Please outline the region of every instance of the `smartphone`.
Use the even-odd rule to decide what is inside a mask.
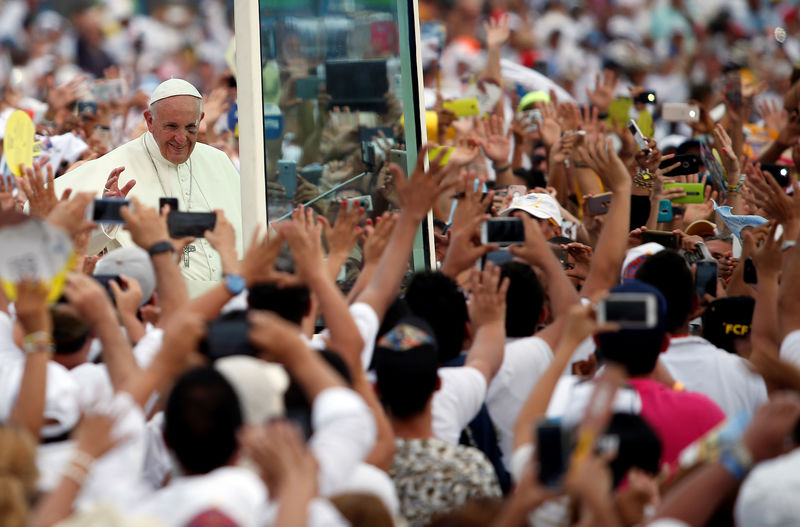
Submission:
[[[497,244],[501,246],[518,245],[524,244],[525,240],[525,236],[524,227],[521,219],[514,217],[501,217],[489,219],[481,224],[481,244]]]
[[[76,103],[77,111],[78,115],[96,115],[98,107],[97,103],[93,101],[79,101]]]
[[[179,211],[178,198],[174,197],[160,197],[159,200],[159,212],[162,211],[165,205],[169,205],[169,211]]]
[[[679,234],[663,231],[647,230],[642,233],[642,243],[656,242],[668,249],[678,250],[680,247],[681,239]]]
[[[664,159],[659,166],[660,169],[665,169],[677,163],[681,164],[663,175],[671,177],[677,176],[698,174],[700,168],[700,156],[696,154],[681,154],[668,159]]]
[[[539,479],[542,484],[550,488],[556,488],[560,487],[567,469],[569,450],[566,445],[565,435],[559,422],[551,420],[542,420],[535,425],[536,451],[539,467]]]
[[[479,269],[483,270],[488,262],[490,262],[499,267],[505,263],[513,260],[513,255],[506,249],[500,249],[495,251],[491,251],[487,253],[478,261]]]
[[[775,164],[761,164],[761,170],[769,173],[778,184],[782,187],[788,187],[791,182],[791,172],[789,167]]]
[[[296,95],[298,99],[307,100],[315,100],[318,98],[321,81],[319,77],[314,76],[310,77],[302,78],[296,80]]]
[[[342,107],[347,106],[353,111],[357,110],[375,112],[382,114],[386,113],[387,107],[386,95],[389,91],[389,84],[387,68],[387,62],[384,58],[374,60],[332,60],[325,63],[325,91],[331,98],[328,107],[338,106]]]
[[[465,117],[475,116],[479,115],[479,104],[477,98],[466,98],[447,101],[442,102],[443,109],[452,111],[458,118]]]
[[[613,322],[619,324],[621,329],[647,329],[655,327],[658,322],[657,301],[656,296],[650,293],[632,293],[611,293],[596,305],[596,311],[598,323]]]
[[[673,220],[674,216],[672,208],[672,202],[669,200],[663,199],[659,201],[657,221],[658,223],[669,222]]]
[[[646,91],[642,92],[632,99],[634,103],[649,104],[657,104],[656,92],[651,90],[652,91]]]
[[[397,164],[402,170],[406,177],[408,177],[407,155],[405,150],[391,149],[389,155],[389,159],[390,163]]]
[[[167,217],[167,224],[170,237],[174,238],[193,237],[204,237],[205,230],[213,230],[216,223],[216,212],[187,212],[171,211]]]
[[[550,244],[551,249],[554,254],[564,270],[574,269],[574,264],[572,264],[568,261],[569,255],[569,250],[562,247],[556,245]]]
[[[373,206],[372,197],[369,195],[364,195],[353,198],[347,199],[347,212],[357,207],[362,208],[367,212],[373,212]]]
[[[588,210],[594,215],[607,215],[612,195],[611,191],[593,196],[587,199]]]
[[[318,186],[324,171],[324,166],[320,163],[315,162],[305,166],[300,172],[300,176],[304,179],[310,183]]]
[[[757,278],[757,271],[754,263],[751,257],[749,257],[744,260],[743,266],[743,279],[745,283],[752,284],[754,285],[758,283]]]
[[[519,118],[525,128],[525,133],[530,133],[538,131],[539,123],[542,118],[542,113],[540,109],[534,109],[530,110],[525,110],[521,112]]]
[[[119,275],[103,274],[92,275],[92,278],[101,284],[104,288],[113,302],[115,301],[114,295],[112,291],[110,286],[110,282],[115,282],[124,290],[124,286]]]
[[[704,195],[705,185],[702,183],[664,183],[664,189],[668,189],[678,187],[682,187],[686,195],[683,197],[677,198],[672,200],[672,203],[681,203],[685,204],[698,203],[704,203]]]
[[[667,102],[662,104],[661,112],[661,116],[664,121],[673,122],[699,122],[700,116],[700,109],[698,105],[696,105],[685,103],[671,103]]]
[[[632,134],[639,149],[643,150],[648,148],[648,142],[635,120],[631,119],[628,123],[628,129]]]
[[[244,355],[257,356],[260,352],[249,342],[248,335],[250,327],[246,315],[246,311],[238,311],[218,318],[210,322],[207,326],[207,334],[200,344],[199,351],[213,361],[217,359],[233,355]]]
[[[701,301],[706,293],[716,297],[718,267],[716,261],[703,260],[696,263],[695,282],[696,291]]]
[[[447,164],[454,149],[453,147],[443,146],[438,146],[428,151],[429,162],[433,162],[437,158],[442,149],[445,149],[446,151],[440,162],[440,165],[443,166]]]
[[[86,214],[86,219],[99,224],[116,224],[120,225],[126,223],[120,214],[120,209],[124,206],[130,206],[130,202],[122,198],[108,197],[110,198],[97,198],[87,207]]]
[[[278,162],[279,178],[278,176],[278,182],[285,188],[285,196],[290,199],[294,199],[294,195],[297,187],[297,170],[295,162],[282,160]]]
[[[388,140],[394,140],[394,129],[391,127],[382,126],[378,127],[374,127],[360,126],[358,130],[359,136],[359,141],[363,142],[368,141],[374,141],[380,139],[382,139],[381,134]]]
[[[119,100],[123,97],[125,87],[124,80],[120,78],[115,79],[97,80],[92,84],[91,91],[95,100],[101,102],[110,102]]]
[[[725,96],[728,102],[735,108],[740,108],[743,103],[741,73],[737,70],[727,73],[725,85]]]

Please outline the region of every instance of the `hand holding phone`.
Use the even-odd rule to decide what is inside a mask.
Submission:
[[[647,139],[641,131],[638,125],[635,120],[631,119],[628,123],[628,128],[631,133],[632,134],[637,145],[640,150],[646,150],[649,148]]]
[[[608,322],[619,324],[620,329],[647,329],[655,327],[658,322],[657,300],[654,294],[648,293],[611,293],[596,305],[597,322],[602,325]]]
[[[702,302],[706,293],[716,298],[717,284],[718,266],[716,261],[705,260],[696,263],[695,272],[695,283],[696,291]]]
[[[587,199],[587,205],[589,212],[595,215],[603,215],[608,213],[610,203],[612,195],[611,191],[593,196]]]
[[[525,243],[525,231],[521,218],[511,217],[490,218],[481,224],[481,243],[485,245],[488,244],[496,244],[502,246],[517,245],[521,245]]]
[[[131,206],[129,200],[115,197],[109,197],[105,198],[96,198],[89,205],[86,210],[86,219],[99,224],[124,225],[125,221],[120,214],[120,209],[124,206]]]
[[[197,237],[204,237],[205,232],[214,230],[216,222],[216,212],[187,212],[171,211],[167,217],[167,223],[169,234],[171,238]]]

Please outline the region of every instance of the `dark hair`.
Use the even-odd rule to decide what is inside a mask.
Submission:
[[[438,363],[442,364],[457,357],[461,353],[466,335],[466,325],[469,319],[466,301],[462,292],[454,281],[449,277],[433,270],[414,274],[405,294],[405,300],[413,314],[425,320],[431,327],[435,335],[438,345]]]
[[[651,426],[639,415],[623,413],[614,413],[605,435],[617,436],[619,442],[617,457],[609,464],[612,474],[613,486],[617,487],[632,467],[636,467],[652,475],[656,475],[659,469],[662,450],[661,441]]]
[[[55,344],[55,354],[60,355],[67,355],[75,353],[81,350],[88,340],[91,332],[90,327],[79,317],[71,306],[62,304],[56,304],[50,310],[53,326],[53,337]]]
[[[544,294],[541,284],[534,271],[529,265],[514,261],[504,263],[501,267],[501,278],[509,277],[510,283],[506,298],[507,302],[506,313],[506,332],[508,337],[527,337],[532,335],[536,332],[543,306]]]
[[[646,258],[639,268],[635,276],[637,280],[650,284],[660,291],[667,303],[666,326],[666,331],[672,333],[678,330],[685,324],[689,317],[695,300],[695,293],[692,274],[683,257],[677,252],[670,250],[664,250]]]
[[[236,435],[243,422],[239,400],[233,388],[223,375],[210,367],[199,367],[183,374],[176,382],[169,396],[166,407],[164,437],[167,444],[174,452],[184,471],[190,474],[204,474],[229,463],[238,446]]]
[[[258,283],[248,290],[248,305],[253,309],[273,311],[284,319],[299,325],[308,311],[310,303],[310,290],[305,286],[280,287],[274,282]]]
[[[438,355],[435,342],[430,342],[407,349],[398,350],[388,347],[376,346],[374,354],[374,363],[378,389],[382,403],[393,417],[404,419],[419,414],[425,407],[436,389],[438,381]],[[413,316],[402,321],[400,325],[409,325],[415,327],[434,339],[433,332],[425,321]]]

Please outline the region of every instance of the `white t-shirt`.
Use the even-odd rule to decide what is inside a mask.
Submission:
[[[434,393],[432,404],[432,427],[435,437],[455,444],[459,443],[461,432],[479,411],[487,395],[487,384],[483,374],[475,368],[468,366],[460,367],[445,367],[439,368],[438,373],[441,383],[440,389]]]
[[[757,526],[762,527],[797,525],[800,520],[800,501],[796,498],[800,492],[800,449],[796,449],[790,453],[762,463],[756,466],[744,481],[738,495],[734,511],[737,526],[744,527]]]
[[[547,342],[536,336],[521,338],[507,339],[503,362],[497,374],[490,384],[486,400],[490,416],[496,427],[504,465],[509,469],[513,450],[513,433],[518,415],[533,388],[552,360],[553,354]]]
[[[365,370],[368,369],[372,359],[376,337],[380,326],[380,320],[371,305],[361,302],[357,302],[349,305],[349,311],[355,323],[364,342],[364,347],[361,354],[362,365]],[[323,349],[325,345],[323,339],[329,336],[329,332],[326,328],[322,333],[315,335],[312,339],[312,346],[316,349]]]
[[[730,417],[743,409],[751,416],[758,407],[767,402],[767,390],[763,379],[748,368],[746,360],[715,347],[705,339],[696,336],[672,337],[667,351],[661,355],[660,359],[673,378],[683,383],[687,390],[703,393],[716,402],[726,415]]]
[[[795,330],[786,335],[781,345],[779,353],[781,360],[791,363],[796,367],[800,368],[800,330]]]

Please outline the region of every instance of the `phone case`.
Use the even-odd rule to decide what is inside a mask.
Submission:
[[[658,223],[667,222],[671,222],[674,218],[672,210],[672,202],[669,200],[665,200],[661,199],[659,203],[659,210],[657,220]]]
[[[704,203],[704,192],[705,188],[703,183],[668,183],[663,186],[666,189],[681,187],[685,190],[686,196],[672,200],[672,203],[686,204],[699,203]]]
[[[662,108],[662,118],[664,121],[675,122],[698,122],[700,117],[700,108],[696,105],[691,105],[687,103],[663,103]]]
[[[479,106],[477,98],[469,98],[467,99],[460,99],[449,101],[443,101],[443,108],[451,111],[458,117],[466,117],[479,115]]]
[[[600,194],[587,199],[587,205],[590,212],[595,215],[600,215],[607,214],[612,196],[611,192]]]
[[[279,173],[278,182],[285,188],[286,198],[293,199],[297,185],[296,168],[296,164],[293,162],[283,161],[279,161],[278,164]]]

